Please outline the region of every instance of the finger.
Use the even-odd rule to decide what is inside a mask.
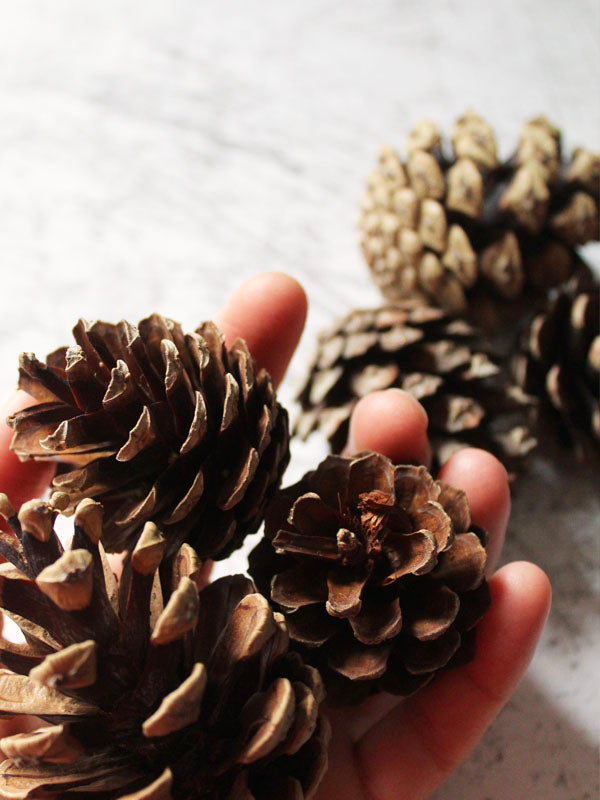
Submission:
[[[23,502],[32,498],[42,496],[48,487],[56,466],[51,462],[29,460],[22,463],[15,454],[9,450],[13,432],[6,424],[5,420],[8,415],[37,402],[22,391],[16,391],[0,409],[0,491],[6,494],[15,508],[19,508]]]
[[[355,407],[351,418],[347,451],[353,453],[365,450],[373,450],[389,457],[393,463],[408,463],[429,464],[431,454],[427,434],[428,418],[423,406],[405,391],[398,389],[390,389],[375,392],[361,399]]]
[[[238,337],[244,338],[259,368],[266,368],[277,386],[283,377],[302,333],[307,313],[307,299],[304,291],[297,281],[284,273],[271,272],[253,277],[240,286],[229,299],[216,318],[217,324],[225,334],[227,342],[232,343]]]
[[[487,574],[493,573],[502,549],[511,506],[509,485],[506,470],[494,456],[483,450],[472,448],[464,448],[449,458],[440,471],[439,479],[466,492],[469,501],[473,522],[487,531],[489,535],[487,547]]]
[[[347,730],[345,709],[328,709],[326,713],[331,724],[332,734],[328,749],[328,768],[313,800],[366,800],[372,795],[360,792],[361,777],[357,769],[353,741]]]
[[[432,684],[396,708],[364,735],[355,748],[364,785],[369,787],[373,797],[416,800],[427,797],[469,754],[519,683],[533,654],[550,607],[551,589],[546,575],[533,564],[518,562],[505,566],[491,579],[492,606],[479,626],[475,660],[464,667],[440,674]]]
[[[209,584],[210,578],[211,573],[214,566],[214,562],[209,559],[203,563],[197,575],[194,580],[199,591],[201,591]]]

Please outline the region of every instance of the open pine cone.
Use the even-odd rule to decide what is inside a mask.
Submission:
[[[40,402],[7,419],[15,432],[11,447],[21,459],[52,459],[64,462],[53,482],[53,488],[69,495],[69,513],[83,497],[91,497],[103,502],[106,518],[103,541],[107,550],[132,548],[146,521],[159,523],[169,541],[168,550],[174,553],[184,540],[192,544],[201,558],[224,558],[241,544],[246,534],[259,528],[265,504],[278,486],[289,457],[287,412],[278,404],[270,376],[263,370],[258,371],[243,339],[226,348],[222,335],[212,322],[206,322],[194,333],[184,335],[179,324],[155,314],[134,326],[124,321],[117,324],[79,321],[73,330],[76,344],[50,354],[45,365],[30,354],[20,356],[19,386]]]
[[[366,452],[352,458],[330,456],[298,483],[280,492],[267,511],[265,537],[250,555],[250,571],[262,592],[269,593],[285,614],[291,639],[306,649],[306,659],[320,667],[328,689],[338,702],[352,702],[378,690],[408,695],[428,682],[438,670],[470,659],[475,626],[489,606],[489,591],[483,575],[486,561],[485,533],[473,526],[465,493],[434,481],[424,467],[394,466],[385,456]]]
[[[515,377],[523,389],[541,398],[540,410],[546,429],[551,428],[557,432],[559,440],[573,447],[581,458],[600,453],[600,287],[588,272],[551,295],[544,310],[534,318],[522,339],[521,350],[513,359]]]
[[[293,430],[304,440],[312,431],[320,430],[326,435],[333,451],[339,453],[346,444],[351,413],[357,401],[372,391],[394,387],[404,389],[422,403],[429,416],[429,430],[436,466],[444,462],[453,452],[465,445],[482,447],[494,453],[511,469],[536,445],[525,423],[532,400],[509,380],[505,370],[486,352],[481,339],[471,325],[461,320],[452,320],[446,312],[437,308],[407,304],[353,311],[320,336],[317,353],[298,397],[302,409]]]
[[[53,530],[54,508],[39,500],[23,505],[18,516],[2,494],[0,508],[15,534],[1,533],[0,550],[9,563],[0,565],[0,605],[25,634],[24,645],[0,640],[0,715],[35,715],[44,722],[35,730],[0,740],[5,759],[0,767],[0,798],[76,797],[103,800],[301,800],[312,796],[327,765],[328,724],[318,711],[324,690],[318,672],[289,650],[285,621],[243,575],[222,578],[199,593],[196,583],[201,562],[191,547],[185,543],[165,570],[163,559],[168,543],[153,522],[146,523],[118,587],[99,543],[102,532],[102,505],[90,500],[81,501],[75,513],[75,532],[71,547],[64,552]]]
[[[370,177],[362,205],[360,224],[363,251],[375,280],[386,299],[395,301],[414,293],[454,313],[464,313],[469,305],[493,327],[498,300],[513,301],[526,294],[560,284],[570,276],[578,262],[573,247],[598,238],[598,194],[600,183],[600,156],[578,148],[569,161],[562,161],[560,132],[541,116],[524,125],[516,154],[506,163],[499,162],[493,130],[471,110],[455,123],[448,155],[444,150],[437,125],[427,121],[421,122],[408,138],[408,162],[402,163],[397,153],[387,146],[382,149],[378,166]]]

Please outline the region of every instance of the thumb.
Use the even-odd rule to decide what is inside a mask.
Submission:
[[[54,462],[36,461],[31,460],[23,462],[10,450],[10,444],[13,432],[5,422],[7,416],[37,402],[22,391],[16,391],[0,408],[0,492],[4,492],[17,510],[23,502],[32,498],[42,496],[48,487],[54,473],[55,467]]]

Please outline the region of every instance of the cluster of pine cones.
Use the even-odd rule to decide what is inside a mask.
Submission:
[[[22,629],[23,643],[0,640],[0,715],[36,717],[32,730],[1,738],[0,798],[39,798],[71,796],[112,800],[301,800],[313,797],[327,766],[329,728],[322,702],[327,692],[338,703],[352,703],[381,690],[407,695],[430,681],[438,671],[471,658],[475,628],[489,605],[484,532],[472,524],[465,494],[435,481],[424,467],[396,466],[381,455],[330,456],[295,487],[278,490],[290,454],[287,414],[277,401],[270,376],[257,368],[243,340],[228,346],[212,322],[187,335],[173,321],[154,314],[137,325],[78,322],[73,331],[75,343],[51,353],[43,363],[30,354],[20,356],[19,383],[38,403],[11,416],[12,448],[22,459],[52,459],[58,463],[49,500],[30,500],[16,512],[7,497],[0,494],[0,512],[10,528],[0,536],[0,608]],[[267,519],[265,536],[250,558],[252,579],[236,574],[204,586],[204,561],[225,558]],[[58,515],[74,515],[74,536],[66,549],[55,532]],[[121,579],[116,581],[105,552],[126,552]]]
[[[347,439],[349,417],[356,402],[370,391],[397,386],[413,394],[427,409],[436,466],[460,447],[473,444],[491,451],[513,472],[542,436],[573,447],[580,458],[596,458],[600,447],[600,364],[599,283],[577,248],[599,237],[600,156],[578,147],[568,159],[562,152],[560,132],[542,116],[525,124],[513,156],[503,162],[498,157],[496,140],[490,126],[471,110],[455,123],[449,142],[444,142],[435,123],[422,121],[409,135],[404,162],[390,146],[383,146],[377,166],[368,179],[360,214],[361,247],[373,278],[387,303],[379,308],[354,310],[321,335],[316,356],[298,398],[302,409],[294,430],[303,438],[318,429],[326,436],[333,452],[341,452]]]
[[[485,577],[487,533],[473,524],[465,493],[435,480],[423,466],[397,465],[371,451],[348,457],[333,453],[294,486],[279,489],[289,458],[288,420],[265,370],[258,370],[243,340],[227,345],[213,322],[185,335],[178,323],[155,314],[136,325],[77,322],[74,343],[39,360],[32,354],[21,355],[18,384],[38,402],[8,419],[19,458],[57,461],[50,499],[30,501],[17,510],[0,494],[0,514],[8,523],[0,538],[0,607],[22,630],[23,642],[0,641],[0,717],[27,716],[26,731],[1,739],[0,798],[71,797],[111,800],[306,800],[314,796],[327,767],[329,728],[323,703],[355,703],[381,690],[405,696],[426,685],[438,672],[472,659],[476,627],[491,601]],[[545,393],[567,434],[598,433],[598,287],[573,247],[597,235],[599,159],[581,150],[564,166],[558,132],[542,119],[527,125],[515,158],[500,165],[490,128],[470,113],[457,123],[449,157],[434,126],[423,123],[411,136],[406,166],[387,148],[369,185],[361,223],[367,260],[389,303],[378,309],[353,311],[323,338],[302,395],[301,435],[322,427],[336,453],[345,445],[350,411],[359,398],[375,389],[400,386],[419,398],[427,409],[437,464],[464,443],[487,447],[512,464],[536,444],[527,422],[533,392]],[[474,303],[496,326],[527,291],[550,303],[533,321],[507,380],[507,366],[486,347],[469,310]],[[264,536],[250,556],[250,578],[236,574],[205,585],[204,562],[228,557],[264,521]],[[74,536],[65,548],[54,528],[59,515],[74,516]],[[120,580],[116,579],[105,553],[126,551]]]

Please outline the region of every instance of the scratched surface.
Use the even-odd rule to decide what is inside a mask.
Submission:
[[[378,301],[358,252],[354,225],[362,182],[383,139],[402,147],[407,130],[422,116],[436,118],[445,129],[468,105],[477,109],[495,127],[503,155],[513,148],[520,123],[541,111],[564,130],[566,149],[581,144],[597,150],[600,143],[600,5],[590,0],[506,0],[502,4],[446,1],[244,2],[94,0],[0,3],[0,260],[3,292],[0,322],[0,388],[5,395],[14,384],[16,355],[24,349],[42,355],[69,341],[69,331],[77,317],[136,320],[157,309],[191,327],[212,314],[239,281],[263,269],[285,269],[304,282],[312,305],[307,330],[281,394],[289,403],[316,334],[336,314]],[[555,454],[551,461],[539,460],[517,495],[506,557],[536,560],[551,573],[556,601],[541,647],[526,679],[471,758],[435,796],[436,800],[591,800],[598,796],[598,594],[599,492],[594,476]],[[290,481],[314,464],[325,450],[317,441],[295,448]],[[229,569],[244,569],[244,557],[238,553]]]

